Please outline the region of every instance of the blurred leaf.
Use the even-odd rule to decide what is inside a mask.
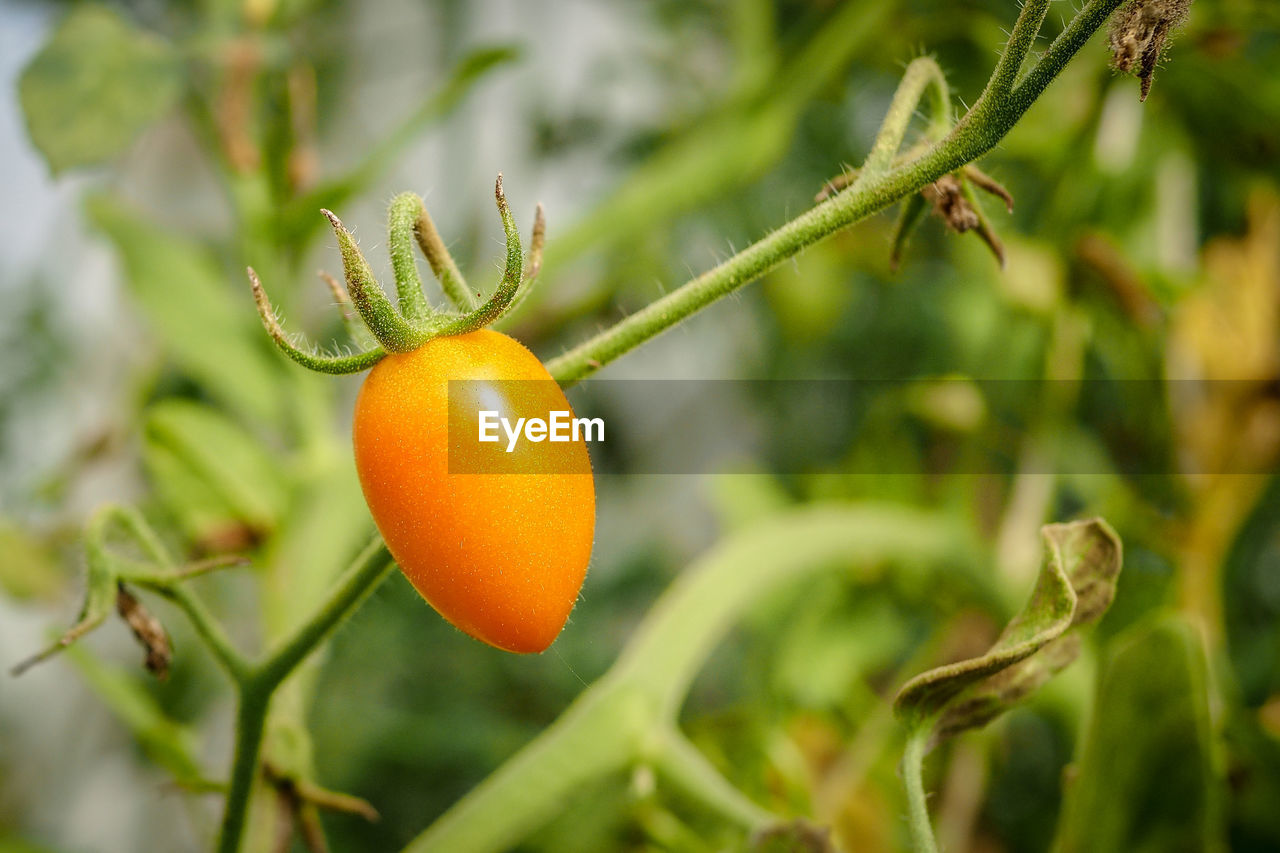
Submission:
[[[67,168],[102,162],[124,151],[142,130],[166,112],[178,97],[183,87],[181,61],[172,45],[156,35],[134,28],[130,23],[103,6],[88,4],[74,7],[23,71],[17,86],[30,137],[55,173]]]
[[[302,244],[312,232],[320,229],[324,220],[317,214],[321,208],[336,209],[353,196],[367,189],[428,126],[451,113],[480,80],[493,70],[520,58],[519,48],[514,45],[492,45],[477,48],[463,56],[442,84],[385,137],[367,148],[367,152],[354,167],[343,174],[322,184],[292,203],[285,213],[281,226],[287,241]]]
[[[223,272],[207,253],[192,242],[151,225],[109,197],[99,196],[88,199],[87,208],[90,218],[114,242],[121,255],[129,288],[168,355],[179,367],[232,409],[255,420],[277,422],[282,416],[280,393],[274,378],[279,369],[253,312],[247,283],[236,300]]]
[[[329,591],[333,581],[367,542],[373,530],[373,523],[363,499],[351,456],[343,455],[298,494],[277,536],[272,539],[266,558],[266,576],[263,607],[269,638],[274,638],[293,628],[312,611]]]
[[[894,713],[916,727],[937,716],[933,737],[938,740],[989,722],[1034,690],[1071,662],[1079,652],[1079,637],[1072,630],[1097,621],[1110,605],[1121,566],[1122,550],[1119,538],[1102,519],[1046,525],[1042,530],[1048,554],[1028,604],[1008,624],[994,646],[983,656],[945,665],[916,676],[903,687],[894,701]]]
[[[188,729],[166,716],[155,700],[140,681],[123,670],[100,661],[89,652],[78,647],[71,647],[67,655],[74,663],[93,690],[110,709],[120,722],[128,728],[151,760],[168,771],[180,785],[195,790],[207,790],[214,786],[204,776],[194,756],[193,735]]]
[[[0,590],[17,600],[56,598],[63,588],[64,574],[56,557],[37,540],[4,518],[0,518],[0,552],[4,557],[0,562]]]
[[[1270,697],[1280,694],[1280,582],[1280,483],[1280,477],[1272,477],[1227,550],[1222,564],[1221,573],[1224,590],[1224,613],[1228,654],[1234,669],[1234,679],[1244,705],[1251,707],[1262,706]]]
[[[18,838],[6,837],[0,837],[0,853],[56,853],[57,848],[41,845]]]
[[[1217,817],[1218,782],[1211,767],[1211,739],[1204,653],[1196,633],[1180,618],[1168,617],[1138,627],[1117,641],[1100,674],[1091,725],[1083,741],[1078,773],[1069,788],[1057,850],[1061,853],[1086,850],[1090,853],[1210,851],[1223,848]]]
[[[772,475],[764,473],[718,474],[709,481],[709,499],[726,529],[736,530],[756,524],[769,518],[788,507],[792,502],[781,483]]]
[[[169,506],[180,514],[201,540],[206,539],[209,529],[239,522],[258,533],[274,529],[285,512],[289,497],[283,472],[267,451],[244,429],[214,408],[183,400],[167,400],[152,406],[146,414],[145,427],[147,464],[157,486]]]
[[[251,537],[244,525],[237,521],[229,505],[179,454],[167,445],[149,442],[144,446],[143,461],[148,477],[157,494],[158,501],[187,539],[197,543],[201,548],[214,551],[227,550],[218,545],[232,539],[243,540],[246,545]]]
[[[1203,279],[1178,308],[1167,344],[1173,380],[1202,379],[1200,384],[1176,382],[1176,427],[1190,463],[1207,473],[1265,472],[1272,469],[1280,453],[1280,410],[1269,387],[1280,377],[1280,258],[1275,250],[1280,241],[1280,196],[1272,189],[1259,189],[1249,198],[1247,234],[1238,238],[1219,237],[1207,245],[1203,253]]]

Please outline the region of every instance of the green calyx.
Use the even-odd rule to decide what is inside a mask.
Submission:
[[[526,268],[519,235],[498,175],[495,187],[495,200],[505,232],[506,252],[503,276],[489,299],[477,306],[464,279],[435,228],[421,197],[408,191],[395,197],[389,209],[389,245],[398,301],[393,302],[374,277],[353,236],[332,212],[322,209],[337,237],[344,267],[345,289],[330,277],[322,275],[332,289],[358,350],[350,354],[328,353],[285,331],[253,268],[247,271],[262,323],[278,348],[291,359],[314,372],[344,374],[368,370],[390,352],[409,352],[438,337],[464,334],[488,326],[510,312],[525,294],[539,271],[545,234],[545,220],[541,204],[537,208],[528,264]],[[445,312],[432,306],[424,294],[413,247],[417,243],[454,309]],[[363,328],[354,322],[350,306],[363,322]]]

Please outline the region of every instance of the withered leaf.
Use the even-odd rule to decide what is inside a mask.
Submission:
[[[910,680],[895,698],[894,713],[914,727],[932,721],[934,742],[964,730],[984,725],[1048,680],[1076,657],[1080,640],[1073,630],[1097,621],[1111,603],[1122,560],[1122,546],[1115,532],[1101,519],[1046,525],[1042,530],[1047,556],[1028,603],[1008,624],[996,642],[985,655],[932,669]]]

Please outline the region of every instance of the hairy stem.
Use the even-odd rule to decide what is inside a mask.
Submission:
[[[395,196],[390,206],[388,216],[389,248],[397,291],[400,311],[410,323],[424,323],[436,316],[436,312],[426,300],[421,279],[418,272],[413,248],[420,211],[425,213],[422,200],[411,191]]]
[[[898,87],[875,140],[860,172],[860,178],[865,179],[888,171],[901,146],[908,127],[924,94],[928,91],[932,92],[931,115],[928,137],[936,140],[946,135],[953,124],[949,90],[945,77],[935,60],[929,57],[919,57],[909,64]]]
[[[805,248],[861,220],[986,153],[1006,135],[1044,89],[1122,0],[1092,0],[1074,17],[1037,64],[1019,82],[1017,77],[1046,13],[1049,0],[1028,0],[988,86],[975,104],[948,135],[913,160],[878,174],[869,173],[848,189],[814,207],[736,255],[546,364],[550,372],[563,386],[574,383],[722,297],[755,280]],[[913,64],[912,80],[903,84],[877,139],[876,164],[905,129],[903,110],[917,102],[933,74],[927,63]]]
[[[927,796],[923,786],[922,771],[924,757],[931,726],[921,725],[912,730],[905,746],[901,767],[901,771],[908,798],[908,824],[913,850],[917,853],[938,853],[927,809]]]
[[[468,312],[475,308],[475,301],[463,276],[435,226],[422,200],[418,199],[417,215],[414,221],[414,235],[445,295],[458,310]]]

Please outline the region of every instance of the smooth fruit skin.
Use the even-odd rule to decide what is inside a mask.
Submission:
[[[353,433],[356,466],[363,491],[377,527],[402,571],[431,606],[462,631],[497,648],[519,653],[542,652],[552,643],[567,621],[585,576],[593,544],[596,493],[584,442],[520,444],[511,456],[524,453],[537,473],[449,473],[449,380],[482,380],[501,393],[507,380],[536,380],[544,401],[567,411],[570,406],[539,360],[515,339],[486,329],[467,334],[436,339],[411,352],[390,354],[373,368],[363,384],[355,406]],[[454,472],[469,460],[454,456]]]

